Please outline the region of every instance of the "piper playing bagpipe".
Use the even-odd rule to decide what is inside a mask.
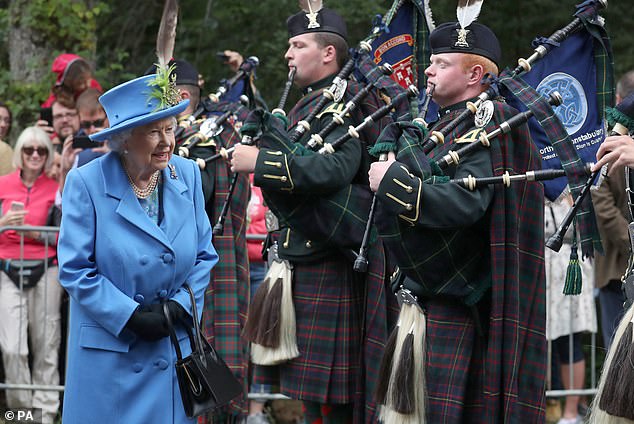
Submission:
[[[322,419],[326,422],[376,422],[371,394],[376,378],[376,367],[387,336],[386,295],[387,266],[381,245],[377,242],[370,250],[370,266],[366,274],[355,273],[348,253],[359,246],[371,197],[367,182],[367,172],[370,160],[366,147],[375,140],[384,126],[392,120],[388,116],[365,127],[358,138],[352,137],[330,154],[322,155],[306,147],[312,134],[318,134],[329,125],[333,129],[328,134],[322,133],[324,142],[329,143],[343,136],[350,126],[356,126],[385,103],[378,95],[378,89],[392,88],[394,94],[403,90],[369,60],[345,62],[348,54],[346,26],[342,18],[332,10],[321,7],[321,2],[304,2],[304,11],[288,18],[289,46],[285,56],[290,68],[295,68],[295,85],[302,89],[304,95],[288,114],[288,123],[274,114],[257,110],[250,114],[241,130],[243,134],[260,135],[258,146],[236,145],[232,158],[232,168],[238,172],[253,172],[255,185],[260,186],[267,205],[278,219],[277,227],[271,229],[272,249],[277,250],[280,260],[274,262],[253,301],[245,334],[253,343],[252,361],[261,364],[278,364],[274,369],[280,380],[267,378],[266,373],[271,367],[256,367],[255,381],[259,383],[279,383],[281,393],[304,401],[307,423]],[[358,81],[338,76],[350,73],[350,66],[365,67],[369,62],[373,68],[363,75],[375,76],[379,81],[355,107],[342,114],[348,102],[364,87]],[[276,324],[288,322],[278,311],[288,309],[288,303],[294,312],[296,345],[286,345],[289,330]],[[409,104],[394,105],[400,116],[408,120]],[[330,100],[323,102],[325,90],[333,85],[339,87]],[[296,129],[299,121],[309,121],[310,125],[299,138]],[[335,116],[344,121],[338,125],[330,125]],[[315,112],[322,102],[323,110]]]
[[[481,131],[489,133],[519,112],[499,99],[483,102],[470,124],[447,132],[443,144],[435,146],[426,156],[422,143],[424,137],[421,129],[410,123],[397,123],[387,128],[376,143],[396,144],[396,153],[390,153],[387,161],[372,163],[369,173],[370,186],[377,196],[376,226],[391,258],[400,267],[393,277],[392,287],[403,304],[397,327],[390,338],[383,361],[376,401],[382,404],[381,416],[385,423],[487,422],[543,422],[546,355],[543,243],[543,187],[539,183],[516,182],[509,187],[485,185],[473,191],[446,180],[466,178],[470,175],[487,178],[507,172],[520,173],[541,168],[539,153],[533,144],[525,122],[495,137],[488,148],[474,149],[440,174],[435,161],[464,144],[478,142]],[[440,118],[429,130],[441,131],[488,87],[480,83],[486,73],[497,74],[501,51],[497,37],[489,28],[473,21],[479,10],[479,1],[466,6],[461,2],[459,21],[438,26],[430,35],[431,65],[425,70],[429,86],[434,85],[433,100],[441,107]]]

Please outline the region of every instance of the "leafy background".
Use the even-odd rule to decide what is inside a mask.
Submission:
[[[20,128],[31,123],[36,119],[40,104],[47,96],[54,79],[49,67],[54,57],[61,52],[73,52],[88,58],[95,66],[97,78],[105,89],[142,74],[154,62],[155,39],[162,11],[163,0],[0,0],[0,100],[9,103],[16,118],[11,139],[15,138]],[[257,75],[257,85],[268,105],[277,104],[287,73],[284,57],[287,40],[285,19],[298,10],[297,0],[181,0],[175,55],[195,63],[206,82],[204,92],[214,92],[220,79],[230,77],[230,72],[216,57],[216,51],[227,49],[240,51],[244,57],[255,55],[260,59]],[[528,57],[532,51],[530,43],[537,36],[548,36],[571,21],[575,6],[580,0],[533,0],[529,2],[510,0],[486,1],[479,20],[493,28],[501,40],[504,65],[514,65],[519,57]],[[634,15],[630,13],[630,1],[612,0],[607,10],[602,13],[612,40],[617,78],[626,71],[634,68]],[[326,0],[326,5],[340,12],[347,21],[351,45],[367,36],[373,16],[388,11],[391,1],[369,0]],[[455,19],[455,1],[432,0],[431,5],[436,23]]]

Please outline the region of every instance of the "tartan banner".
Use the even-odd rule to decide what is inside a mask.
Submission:
[[[429,41],[429,35],[435,27],[432,16],[429,0],[416,0],[404,1],[395,0],[386,15],[382,34],[372,42],[373,49],[372,56],[374,64],[380,65],[388,62],[394,69],[392,79],[405,88],[413,84],[419,89],[421,105],[426,95],[426,80],[424,72],[429,65],[430,52]],[[435,103],[431,102],[427,114],[432,117],[436,117],[438,108]]]

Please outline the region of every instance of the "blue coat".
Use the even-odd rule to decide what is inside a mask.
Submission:
[[[175,353],[168,337],[155,342],[146,342],[124,327],[138,305],[157,303],[172,298],[189,311],[191,306],[188,293],[181,286],[187,281],[194,291],[200,320],[204,293],[209,281],[210,270],[219,259],[211,243],[211,229],[204,207],[200,173],[194,162],[174,156],[169,163],[175,166],[175,174],[168,168],[162,171],[163,181],[162,199],[163,217],[159,228],[144,212],[133,192],[117,154],[111,153],[69,172],[63,195],[63,215],[58,246],[60,281],[71,297],[67,366],[63,413],[63,424],[96,423],[151,424],[191,422],[185,416],[174,371]],[[191,351],[185,332],[178,332],[184,356]]]

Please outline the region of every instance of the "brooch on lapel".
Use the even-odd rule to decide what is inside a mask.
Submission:
[[[170,178],[173,179],[178,180],[178,176],[176,173],[176,169],[174,165],[170,164],[168,164],[168,167],[170,171]]]

